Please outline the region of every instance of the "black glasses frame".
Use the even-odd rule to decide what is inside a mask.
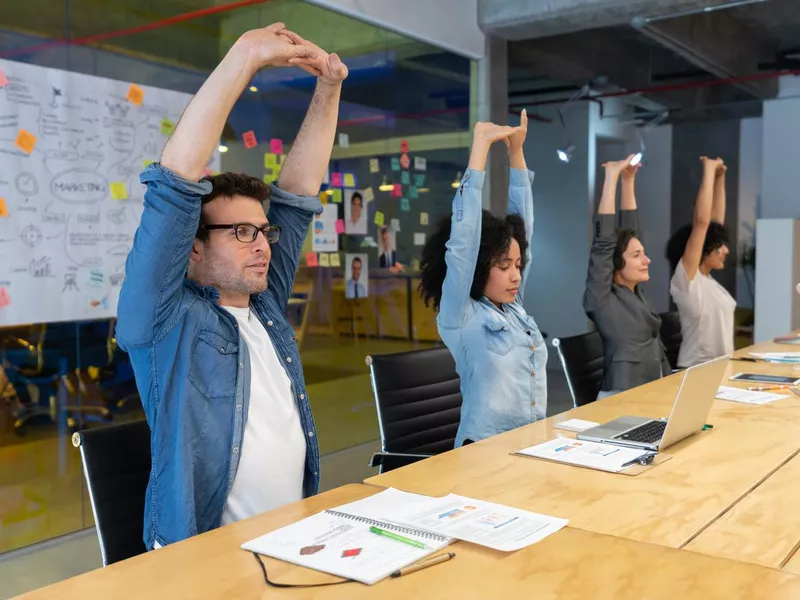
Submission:
[[[263,226],[258,226],[254,224],[245,222],[228,224],[203,224],[200,229],[211,230],[215,230],[232,229],[238,241],[244,243],[251,243],[256,240],[259,232],[263,234],[268,243],[273,244],[278,242],[280,238],[281,228],[279,225],[268,224]],[[242,239],[240,236],[239,228],[243,226],[248,226],[253,228],[253,234],[251,239]]]

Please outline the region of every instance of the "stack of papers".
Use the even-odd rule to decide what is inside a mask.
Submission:
[[[796,363],[800,362],[800,352],[787,352],[783,353],[775,352],[769,352],[765,353],[750,353],[751,356],[762,359],[768,362],[781,363]]]
[[[553,428],[579,433],[599,425],[599,423],[578,419],[570,419],[555,424]]]
[[[650,451],[593,442],[563,438],[557,438],[547,442],[518,451],[517,454],[611,472],[620,472],[635,464],[637,460],[652,453]]]
[[[716,396],[717,399],[743,403],[750,404],[761,405],[784,399],[791,396],[767,392],[749,391],[745,389],[725,386],[720,386]]]

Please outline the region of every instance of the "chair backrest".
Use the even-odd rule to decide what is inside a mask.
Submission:
[[[671,312],[659,313],[662,320],[660,332],[661,340],[666,350],[667,357],[672,369],[678,369],[678,358],[682,342],[681,324],[679,314],[676,310]]]
[[[552,344],[557,350],[572,398],[575,407],[584,405],[596,400],[604,374],[604,362],[602,338],[596,330],[591,332],[564,338],[554,338]]]
[[[81,431],[73,435],[73,445],[80,449],[89,496],[93,512],[104,566],[144,553],[146,549],[143,540],[144,507],[146,492],[151,466],[150,441],[150,430],[145,420]]]
[[[366,362],[369,366],[379,421],[382,448],[383,452],[434,454],[452,450],[460,422],[462,398],[460,391],[460,378],[457,374],[452,356],[445,346],[386,355],[367,356]]]

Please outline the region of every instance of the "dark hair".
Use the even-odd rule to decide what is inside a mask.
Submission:
[[[524,270],[528,246],[524,220],[518,215],[508,215],[502,219],[492,215],[488,210],[483,210],[479,251],[469,296],[478,301],[483,295],[491,268],[503,259],[508,253],[512,239],[516,239],[520,247],[521,265]],[[429,237],[422,251],[419,292],[426,306],[432,303],[437,313],[440,305],[443,284],[447,269],[445,258],[446,245],[450,238],[452,221],[451,215],[447,215],[438,222],[433,234]]]
[[[624,252],[626,251],[631,240],[637,237],[636,231],[632,229],[619,229],[617,232],[617,240],[613,256],[613,265],[615,273],[625,268],[626,264],[624,257]]]
[[[363,206],[363,197],[361,193],[359,192],[354,192],[351,197],[350,201],[352,206],[353,201],[357,198],[361,201],[362,208]]]
[[[207,204],[218,198],[231,198],[236,195],[251,198],[263,204],[269,200],[271,193],[270,187],[260,179],[241,173],[224,172],[217,175],[204,176],[200,181],[209,181],[212,185],[212,191],[201,198],[201,208]],[[208,230],[202,228],[204,221],[202,211],[198,230],[195,236],[204,242],[208,237]]]
[[[362,260],[360,257],[354,257],[351,262],[351,265],[355,264],[357,262],[363,265],[363,261]]]
[[[685,251],[692,229],[692,225],[690,224],[682,227],[675,232],[668,241],[666,248],[666,256],[674,272]],[[710,254],[724,245],[728,245],[728,232],[726,227],[722,224],[712,220],[709,225],[703,245],[701,258],[701,262]]]

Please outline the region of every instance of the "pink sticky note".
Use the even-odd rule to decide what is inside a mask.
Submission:
[[[343,174],[340,172],[331,172],[331,187],[343,187]]]
[[[250,130],[242,134],[242,138],[245,148],[250,149],[257,146],[257,142],[256,137],[254,131]]]
[[[316,252],[311,252],[306,254],[306,263],[308,267],[318,267],[318,256]]]
[[[391,196],[394,197],[402,197],[402,188],[401,184],[394,184],[394,185]]]
[[[283,154],[283,143],[281,139],[271,139],[270,144],[270,152],[279,155]]]
[[[2,69],[1,67],[0,69],[0,87],[5,87],[8,83],[8,82],[7,78]]]
[[[338,219],[335,224],[335,229],[337,234],[341,234],[345,232],[345,227],[344,220],[342,219]]]
[[[12,303],[5,287],[0,287],[0,309],[8,306]]]

